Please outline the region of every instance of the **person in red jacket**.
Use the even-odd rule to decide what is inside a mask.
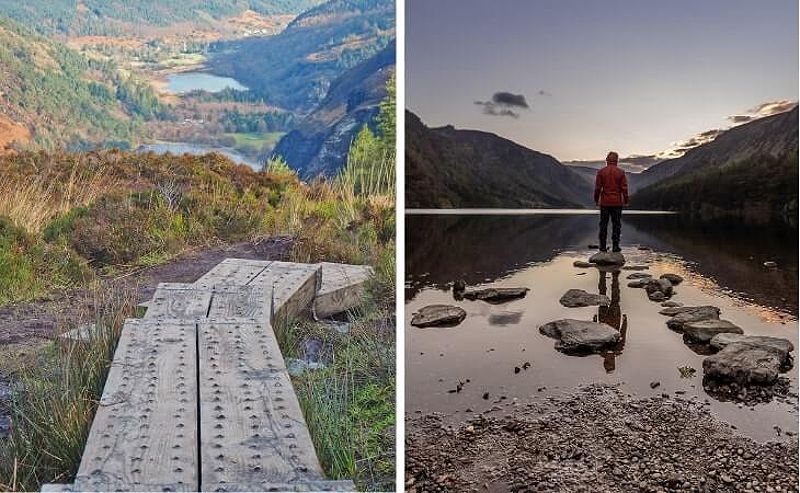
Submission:
[[[626,176],[624,171],[618,167],[618,154],[612,151],[608,153],[606,160],[606,166],[597,172],[594,193],[594,202],[600,206],[600,221],[599,238],[601,251],[607,251],[607,233],[609,218],[612,223],[612,251],[620,252],[621,220],[623,206],[628,205],[628,189]]]

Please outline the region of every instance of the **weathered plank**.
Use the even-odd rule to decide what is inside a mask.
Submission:
[[[271,291],[255,286],[237,286],[219,285],[213,288],[213,294],[208,315],[209,319],[231,318],[246,319],[252,322],[268,322],[271,312]]]
[[[274,334],[268,323],[255,324],[208,322],[199,326],[199,386],[202,488],[206,491],[237,484],[281,484],[325,480]]]
[[[257,286],[267,289],[271,289],[273,294],[272,313],[273,326],[283,320],[298,316],[310,308],[317,291],[321,283],[321,266],[313,264],[305,264],[275,261],[271,263],[267,268],[250,281],[250,285]]]
[[[127,320],[123,329],[83,455],[74,486],[76,491],[111,491],[122,488],[133,490],[168,491],[195,490],[199,487],[196,426],[197,420],[196,323],[173,320]]]
[[[222,285],[232,285],[243,286],[249,284],[251,280],[257,276],[270,265],[273,261],[263,261],[240,259],[233,259],[229,258],[224,260],[208,272],[199,278],[194,284],[196,287],[207,288]]]
[[[254,483],[219,484],[209,485],[203,488],[203,491],[214,492],[352,492],[356,491],[354,483],[349,480],[298,480],[294,482],[277,484],[264,482]]]
[[[330,263],[325,262],[320,264],[321,270],[322,282],[313,304],[313,310],[316,317],[323,318],[355,308],[362,303],[365,283],[372,273],[372,268],[364,265],[357,265]]]
[[[191,284],[173,283],[160,283],[157,288],[144,316],[145,319],[180,319],[187,320],[205,318],[208,312],[212,294],[212,290],[199,288]]]

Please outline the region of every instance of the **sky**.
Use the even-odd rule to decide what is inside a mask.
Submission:
[[[788,108],[798,100],[798,1],[790,0],[406,0],[406,99],[408,108],[418,114],[428,126],[446,125],[492,132],[564,161],[603,159],[610,149],[623,156],[680,155],[680,149],[714,136],[713,131]]]

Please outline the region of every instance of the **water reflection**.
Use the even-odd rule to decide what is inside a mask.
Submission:
[[[599,306],[597,315],[594,317],[594,321],[604,323],[612,327],[620,333],[620,338],[618,342],[611,346],[606,348],[600,353],[603,359],[603,367],[607,373],[612,373],[616,368],[616,358],[621,355],[626,342],[627,332],[627,315],[622,314],[620,306],[620,298],[621,300],[619,279],[620,271],[611,272],[611,289],[610,304],[607,306]],[[600,281],[598,286],[599,294],[607,296],[607,281],[609,273],[598,269]]]

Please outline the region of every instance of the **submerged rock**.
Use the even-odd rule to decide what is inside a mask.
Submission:
[[[624,270],[638,271],[647,270],[649,269],[649,266],[645,265],[626,265],[621,268]]]
[[[492,303],[500,303],[525,297],[529,289],[522,287],[513,287],[509,288],[488,288],[463,291],[463,297],[470,300],[481,300]]]
[[[581,289],[570,289],[563,295],[559,301],[564,307],[570,307],[603,306],[610,306],[610,301],[607,296],[603,295],[589,293]]]
[[[429,305],[422,308],[412,316],[411,325],[422,328],[426,327],[441,326],[447,325],[452,326],[461,323],[466,317],[466,311],[459,307],[447,305]]]
[[[682,332],[684,324],[703,320],[715,320],[719,319],[720,309],[713,306],[698,306],[694,307],[670,307],[660,310],[658,313],[673,317],[667,321],[667,326],[671,329]]]
[[[714,336],[710,341],[710,345],[715,349],[721,350],[733,343],[737,343],[741,342],[759,346],[764,346],[772,348],[781,354],[782,363],[788,365],[790,354],[794,349],[793,345],[789,340],[782,338],[767,336],[750,336],[732,333],[721,333]]]
[[[738,326],[727,320],[711,319],[713,320],[705,320],[688,322],[683,324],[683,332],[686,339],[691,342],[706,344],[710,342],[716,335],[724,333],[743,334],[743,330]]]
[[[630,274],[625,278],[630,279],[636,279],[651,278],[652,276],[651,274],[642,272],[635,272]]]
[[[590,257],[588,261],[594,264],[604,266],[602,265],[613,266],[620,266],[625,264],[625,259],[621,252],[599,252],[594,254]]]
[[[594,267],[594,264],[590,263],[591,262],[581,261],[580,260],[573,262],[573,267],[583,268],[587,268]]]
[[[757,345],[742,341],[728,344],[716,354],[708,357],[703,361],[703,368],[706,377],[724,381],[734,381],[743,384],[757,384],[761,385],[770,384],[777,380],[783,361],[781,351],[769,345]]]
[[[665,279],[669,281],[673,286],[680,284],[684,279],[680,276],[676,274],[669,273],[665,273],[660,276],[660,279]]]
[[[557,350],[565,352],[592,352],[619,341],[620,333],[607,324],[588,321],[569,319],[560,319],[538,327],[541,334],[559,340],[554,344]]]

